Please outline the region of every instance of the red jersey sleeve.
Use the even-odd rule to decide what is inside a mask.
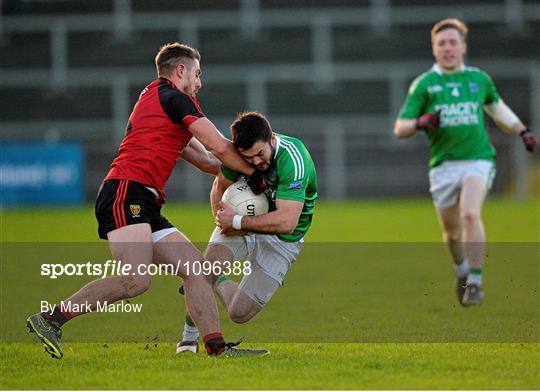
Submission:
[[[180,92],[176,98],[173,102],[173,106],[175,111],[179,116],[185,127],[187,128],[194,122],[200,118],[205,117],[203,112],[197,99],[186,94]]]
[[[170,84],[164,84],[160,86],[159,97],[160,103],[163,109],[167,114],[171,121],[176,124],[182,124],[187,128],[196,120],[205,116],[197,99],[182,92],[170,86]]]

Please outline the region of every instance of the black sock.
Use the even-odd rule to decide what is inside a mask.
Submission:
[[[62,312],[61,308],[57,305],[56,304],[52,312],[53,313],[43,312],[41,313],[42,317],[52,322],[55,326],[59,328],[73,317],[69,312]]]
[[[203,337],[204,344],[208,355],[219,355],[224,351],[226,344],[221,333],[220,332],[216,332]]]

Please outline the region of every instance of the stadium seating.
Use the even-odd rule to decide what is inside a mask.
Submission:
[[[182,39],[182,25],[163,27],[156,18],[154,30],[132,30],[126,39],[118,39],[114,32],[99,28],[66,28],[66,63],[68,73],[73,70],[103,71],[103,79],[96,84],[61,83],[25,82],[25,71],[49,70],[53,61],[52,37],[49,31],[42,29],[5,29],[0,42],[0,69],[20,75],[1,87],[0,94],[3,110],[3,137],[7,140],[44,139],[51,128],[60,139],[83,141],[87,148],[87,196],[91,199],[115,152],[119,123],[126,124],[115,117],[114,87],[107,79],[109,70],[116,70],[127,77],[129,107],[133,104],[144,85],[154,77],[153,58],[159,44]],[[272,74],[264,83],[266,111],[273,123],[302,137],[313,152],[322,179],[332,177],[327,155],[331,149],[322,142],[330,128],[324,124],[344,118],[354,118],[343,122],[346,137],[344,159],[349,174],[345,174],[344,190],[338,197],[393,195],[427,195],[427,178],[422,173],[426,166],[427,152],[425,140],[397,143],[390,132],[396,109],[391,76],[341,77],[319,84],[316,78],[297,78]],[[223,67],[258,69],[279,64],[304,66],[310,71],[315,57],[311,24],[283,25],[275,23],[262,26],[258,35],[246,38],[237,26],[212,26],[204,23],[197,27],[197,45],[202,52],[204,77],[200,98],[206,113],[225,131],[236,111],[259,108],[249,101],[249,77],[240,73],[240,78],[228,80]],[[416,75],[432,62],[428,31],[433,20],[391,26],[388,32],[375,31],[365,23],[331,25],[330,60],[335,64],[392,64],[399,70],[401,64],[416,64]],[[476,59],[514,59],[538,63],[540,42],[540,20],[532,20],[520,31],[510,31],[501,14],[500,21],[470,22],[470,60],[477,66]],[[84,2],[58,1],[8,1],[3,4],[5,16],[22,18],[40,16],[89,15],[113,16],[115,1]],[[231,12],[239,9],[240,1],[189,0],[152,2],[131,0],[132,13],[151,12],[189,14],[196,12]],[[522,76],[510,72],[495,78],[499,91],[525,121],[534,121],[531,102],[532,88],[529,70],[524,70]],[[260,1],[261,12],[303,13],[332,8],[364,13],[369,12],[369,2],[342,0],[326,3],[315,0],[288,1],[282,0]],[[511,174],[502,164],[512,162],[511,141],[499,133],[493,133],[493,139],[499,148],[499,176],[495,189],[500,191],[509,186]],[[428,7],[435,2],[391,0],[392,13],[412,4]],[[187,194],[173,184],[169,192],[173,198],[186,199],[195,198],[201,191]],[[456,7],[474,4],[500,5],[501,1],[463,1],[454,2]],[[401,86],[402,94],[414,75],[406,72]],[[331,186],[323,179],[321,195],[332,194]],[[180,168],[175,176],[186,175],[192,169]],[[401,178],[393,178],[386,173],[399,170]],[[322,76],[328,64],[322,62]]]

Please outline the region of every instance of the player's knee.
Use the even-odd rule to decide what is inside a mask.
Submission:
[[[122,280],[122,284],[125,290],[126,297],[129,298],[135,297],[145,292],[150,288],[151,282],[151,277],[148,275],[131,275],[129,276],[124,276]]]
[[[443,239],[446,243],[453,242],[459,242],[461,238],[461,232],[460,228],[445,228],[443,231]]]
[[[461,219],[464,225],[469,226],[477,224],[480,220],[480,214],[478,211],[466,209],[466,210],[461,211]]]
[[[253,313],[248,310],[250,309],[246,309],[235,307],[234,306],[230,308],[229,309],[228,313],[231,320],[232,321],[238,324],[242,324],[248,322],[254,315]]]

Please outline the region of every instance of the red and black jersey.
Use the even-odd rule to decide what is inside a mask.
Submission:
[[[181,153],[193,136],[188,128],[194,121],[205,116],[197,99],[178,90],[172,82],[165,78],[159,78],[144,88],[129,118],[128,126],[117,156],[112,163],[106,179],[119,179],[132,180],[157,189],[162,199],[164,199],[163,189]]]

